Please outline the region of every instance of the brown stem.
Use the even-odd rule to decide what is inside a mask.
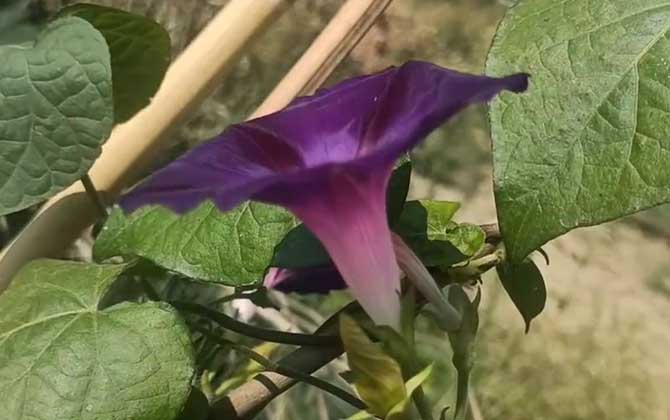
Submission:
[[[95,187],[89,175],[85,174],[81,179],[81,181],[87,194],[92,201],[95,207],[98,212],[100,217],[104,219],[108,215],[105,203],[104,203],[100,193]]]
[[[258,375],[251,380],[216,402],[212,406],[208,420],[234,420],[251,419],[261,411],[270,401],[290,388],[298,382],[296,379],[269,370]],[[299,371],[306,374],[311,374],[341,355],[344,351],[341,344],[336,344],[331,346],[317,349],[313,347],[301,347],[294,351],[277,362],[277,364],[287,367],[294,371]],[[339,314],[343,311],[349,313],[356,312],[360,314],[361,310],[357,303],[352,303],[329,318],[314,334],[338,335],[338,326]]]
[[[486,239],[487,243],[498,244],[502,239],[498,224],[496,223],[489,223],[480,225],[480,228],[484,231],[486,235]]]

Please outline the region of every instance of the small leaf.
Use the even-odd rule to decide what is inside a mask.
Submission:
[[[76,16],[88,21],[105,37],[111,57],[113,85],[115,123],[125,122],[138,111],[146,106],[159,87],[170,61],[170,36],[159,24],[147,17],[133,14],[117,9],[90,4],[78,4],[61,9],[60,16]]]
[[[140,256],[158,265],[196,279],[233,286],[253,285],[259,282],[270,262],[276,246],[296,223],[295,218],[289,213],[277,207],[255,202],[247,202],[230,211],[222,213],[210,202],[205,202],[195,209],[181,216],[159,206],[144,207],[127,216],[120,208],[114,209],[93,247],[95,259],[102,260],[115,256]]]
[[[452,265],[468,258],[459,249],[450,242],[450,235],[446,232],[453,227],[451,219],[461,205],[453,202],[428,200],[408,201],[394,229],[405,241],[419,257],[426,266]],[[452,233],[451,238],[459,239],[457,234]]]
[[[405,385],[405,388],[408,396],[410,396],[429,378],[432,373],[434,365],[432,364],[426,367],[407,381]]]
[[[356,413],[345,419],[346,420],[366,420],[373,419],[377,418],[364,411],[360,411]]]
[[[265,368],[253,360],[248,360],[247,363],[240,366],[233,372],[227,375],[226,377],[217,388],[214,394],[217,395],[222,395],[242,385],[250,380],[259,373],[265,370]],[[276,343],[265,342],[253,348],[252,351],[253,351],[268,359],[279,349],[279,345]]]
[[[441,410],[440,419],[441,420],[446,420],[447,418],[447,414],[450,408],[449,405]]]
[[[492,103],[490,115],[493,144],[495,196],[501,230],[510,260],[517,263],[548,241],[577,227],[595,225],[670,201],[670,126],[667,122],[670,108],[670,74],[668,70],[670,9],[667,0],[573,0],[566,2],[547,0],[520,0],[509,11],[499,27],[488,57],[487,74],[500,75],[523,71],[532,74],[530,90],[524,95],[501,95]]]
[[[404,400],[393,407],[384,420],[411,420],[410,409],[412,400],[411,397],[414,392],[428,379],[431,374],[434,366],[431,364],[425,368],[406,382],[405,387],[407,396]]]
[[[39,419],[160,420],[174,418],[180,413],[189,395],[194,362],[188,331],[174,309],[165,304],[153,302],[141,304],[125,302],[101,310],[100,302],[112,284],[125,269],[127,265],[99,265],[53,260],[39,260],[30,263],[17,274],[8,290],[0,296],[0,404],[2,408],[0,419],[15,420]]]
[[[457,224],[452,222],[446,230],[446,239],[461,252],[465,256],[470,257],[476,254],[481,248],[483,246],[486,239],[486,233],[477,225],[467,223]]]
[[[331,265],[332,263],[327,252],[321,243],[312,232],[301,224],[290,231],[278,246],[270,266],[297,269]],[[409,188],[412,164],[408,157],[399,161],[390,179],[387,194],[387,202],[389,223],[393,224],[398,218],[403,209]]]
[[[11,213],[28,207],[50,197],[70,185],[86,173],[100,153],[102,144],[110,134],[113,121],[112,76],[109,53],[105,39],[96,29],[83,19],[68,17],[51,22],[32,47],[0,46],[0,183],[0,215]]]
[[[460,329],[456,331],[448,331],[448,335],[453,351],[452,361],[458,373],[457,394],[456,406],[454,416],[455,420],[465,420],[467,413],[467,403],[469,387],[469,379],[470,373],[474,364],[474,354],[475,340],[479,324],[478,309],[481,294],[479,292],[474,302],[470,302],[469,298],[459,285],[451,285],[447,290],[449,302],[462,314],[462,323]]]
[[[343,313],[340,317],[340,332],[350,368],[352,373],[355,387],[362,400],[368,405],[368,411],[376,416],[384,418],[396,405],[406,399],[405,387],[400,365],[394,359],[384,352],[379,344],[372,342],[362,329],[353,319]]]
[[[523,262],[518,264],[510,262],[504,262],[497,266],[497,272],[503,286],[514,304],[521,314],[525,322],[525,326],[526,334],[529,330],[530,326],[532,320],[541,313],[545,306],[546,300],[546,290],[544,281],[540,271],[532,260],[527,259]]]

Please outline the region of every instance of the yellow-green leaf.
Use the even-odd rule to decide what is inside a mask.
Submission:
[[[340,333],[347,356],[349,367],[352,373],[355,387],[362,400],[368,405],[368,411],[376,416],[384,418],[396,405],[406,399],[405,387],[401,367],[392,357],[385,353],[379,344],[372,342],[359,325],[349,316],[342,314],[340,318]]]

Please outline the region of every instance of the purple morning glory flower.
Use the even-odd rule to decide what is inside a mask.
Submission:
[[[284,110],[243,123],[230,126],[222,135],[197,147],[156,173],[122,199],[121,204],[128,212],[145,204],[160,204],[179,212],[187,211],[205,200],[212,200],[221,210],[226,211],[246,200],[255,200],[280,205],[290,210],[320,239],[345,282],[365,310],[376,323],[398,328],[400,313],[400,273],[386,214],[386,188],[395,160],[424,139],[430,132],[469,104],[487,101],[504,89],[520,93],[528,87],[527,75],[519,74],[501,78],[468,75],[423,62],[409,62],[375,74],[349,79],[331,88],[318,91],[315,95],[296,99]]]

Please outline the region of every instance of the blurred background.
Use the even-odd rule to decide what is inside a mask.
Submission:
[[[473,420],[529,420],[628,419],[670,420],[670,362],[667,356],[670,351],[670,208],[662,207],[617,222],[573,232],[546,246],[552,264],[542,268],[549,293],[547,308],[525,336],[522,321],[492,273],[484,278],[484,295],[473,385]],[[332,76],[329,84],[351,75],[375,71],[411,59],[428,60],[463,71],[483,72],[487,51],[497,24],[513,1],[497,0],[395,0],[385,15]],[[231,123],[240,121],[258,105],[338,9],[341,0],[295,0],[291,6],[240,60],[236,67],[174,137],[171,153],[156,161],[157,165],[216,134]],[[495,220],[486,107],[471,108],[449,124],[435,132],[416,153],[411,197],[462,201],[459,220],[483,224]],[[88,0],[154,17],[171,32],[174,54],[178,54],[227,0]],[[238,305],[239,315],[281,327],[310,330],[346,298],[337,294],[326,299],[275,296],[283,310],[260,310],[245,304]],[[13,43],[31,39],[48,16],[68,2],[59,0],[4,0],[0,2],[0,43]],[[274,402],[263,416],[269,419],[339,419],[352,413],[349,408],[310,388],[301,385]],[[452,404],[454,376],[447,339],[427,323],[421,325],[419,341],[424,359],[440,366],[429,385],[430,395],[442,408]],[[0,245],[5,244],[30,217],[30,210],[0,218]],[[320,373],[334,381],[346,365],[340,360]]]

